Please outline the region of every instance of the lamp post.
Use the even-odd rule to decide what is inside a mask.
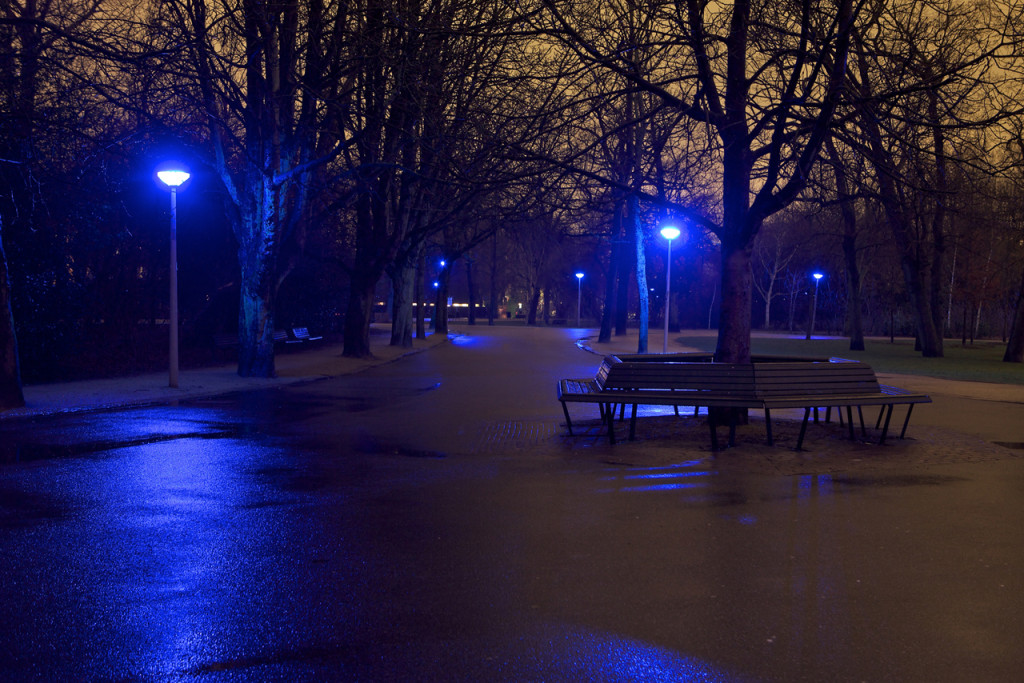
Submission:
[[[818,288],[820,281],[823,277],[823,273],[816,272],[812,275],[815,282],[815,286],[812,307],[812,313],[810,326],[806,338],[807,340],[811,339],[814,331],[816,319],[816,314],[818,294]]]
[[[581,327],[581,292],[582,280],[584,276],[584,272],[576,272],[575,275],[578,281],[578,289],[577,312],[577,328]]]
[[[659,231],[663,237],[667,240],[668,246],[667,250],[666,273],[666,290],[665,299],[664,324],[663,353],[667,353],[667,344],[669,329],[670,295],[671,290],[670,286],[671,270],[671,253],[672,241],[680,235],[680,230],[672,226],[666,226]]]
[[[169,387],[178,388],[178,363],[179,359],[178,340],[178,297],[177,274],[176,237],[176,191],[189,179],[190,174],[183,165],[167,163],[158,168],[156,176],[170,189],[171,202],[170,235],[170,297],[169,306],[170,310],[169,325]]]

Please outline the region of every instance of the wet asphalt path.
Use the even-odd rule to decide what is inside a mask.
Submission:
[[[602,439],[567,440],[554,393],[555,377],[593,374],[596,358],[572,347],[569,330],[481,329],[448,345],[346,378],[173,405],[0,424],[0,681],[688,680],[713,681],[1013,681],[1024,671],[1024,463],[1018,460],[943,466],[903,472],[788,477],[718,471],[704,460],[647,468],[622,466]]]

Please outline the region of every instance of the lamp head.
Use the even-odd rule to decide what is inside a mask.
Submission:
[[[578,280],[582,280],[583,276],[584,278],[584,273],[582,272],[577,272],[576,271],[575,276]]]
[[[666,239],[670,241],[675,239],[679,237],[681,233],[677,227],[671,226],[666,226],[661,229],[660,234]]]
[[[823,273],[818,272],[814,272],[816,273],[813,273],[813,276],[816,281],[821,281],[819,280],[823,278]]]
[[[187,166],[179,162],[173,161],[166,161],[157,166],[155,174],[160,181],[169,188],[179,188],[185,184],[191,176]]]

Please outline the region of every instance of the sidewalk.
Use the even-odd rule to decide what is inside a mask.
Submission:
[[[198,369],[188,369],[179,371],[179,388],[170,388],[166,371],[124,377],[24,386],[26,407],[0,412],[0,421],[14,419],[128,406],[167,403],[193,398],[211,396],[243,390],[259,389],[311,381],[358,372],[369,367],[391,362],[403,356],[422,351],[445,342],[447,338],[430,335],[424,340],[416,339],[412,350],[389,346],[388,326],[374,326],[370,339],[373,359],[343,358],[341,343],[311,342],[275,356],[275,365],[278,377],[272,378],[246,378],[238,376],[236,363]]]

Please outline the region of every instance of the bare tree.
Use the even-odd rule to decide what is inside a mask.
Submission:
[[[666,55],[655,73],[638,72],[630,60],[631,49],[622,49],[622,34],[613,22],[595,22],[590,18],[603,15],[587,5],[544,0],[549,32],[593,69],[610,70],[628,83],[630,89],[652,96],[680,117],[700,124],[696,147],[708,153],[715,169],[717,201],[712,211],[693,208],[685,188],[661,198],[653,188],[640,191],[607,174],[602,179],[609,184],[662,203],[700,229],[710,230],[720,239],[722,254],[722,301],[716,357],[723,361],[749,361],[752,293],[751,256],[753,241],[765,219],[793,202],[804,188],[844,91],[849,35],[856,17],[855,3],[846,0],[824,3],[765,3],[743,0],[727,5],[696,0],[648,3],[633,10],[651,15],[659,38],[656,46]]]
[[[753,265],[761,275],[753,278],[754,285],[764,301],[764,328],[769,330],[771,318],[771,305],[774,299],[784,296],[784,292],[779,288],[780,282],[797,253],[799,247],[788,239],[784,225],[777,225],[772,228],[767,227],[759,233],[754,249]]]

